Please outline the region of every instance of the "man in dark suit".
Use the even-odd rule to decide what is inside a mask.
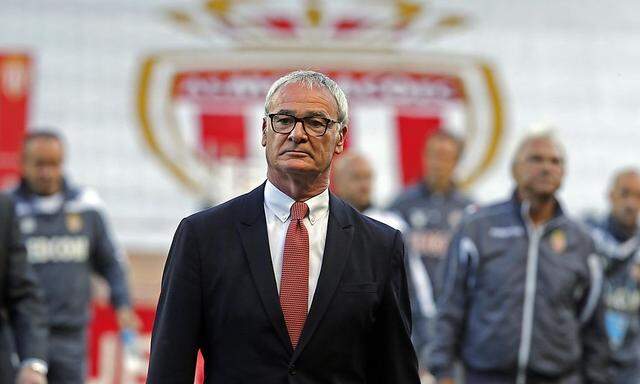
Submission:
[[[19,384],[37,384],[46,383],[47,366],[45,362],[47,330],[45,309],[41,292],[37,284],[35,275],[26,259],[25,250],[21,241],[13,203],[7,196],[0,194],[0,383],[12,383],[14,379],[16,360],[13,353],[16,349],[20,360],[17,377],[15,382]]]
[[[343,151],[347,126],[347,103],[345,95],[333,80],[317,72],[297,71],[277,80],[267,94],[262,130],[262,139],[268,166],[266,182],[255,190],[216,207],[184,219],[177,230],[165,267],[152,341],[148,383],[192,383],[198,348],[204,356],[206,382],[231,384],[240,383],[280,384],[285,383],[352,383],[419,384],[417,363],[410,339],[410,313],[403,257],[403,244],[399,232],[364,216],[327,191],[332,158]]]

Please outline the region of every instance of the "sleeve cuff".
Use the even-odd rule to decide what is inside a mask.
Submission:
[[[38,373],[44,376],[46,376],[48,372],[48,366],[47,362],[41,359],[35,358],[28,358],[24,360],[23,360],[21,364],[21,367],[28,367]]]

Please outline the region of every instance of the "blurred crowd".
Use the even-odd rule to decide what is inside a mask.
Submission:
[[[570,218],[556,194],[564,179],[566,152],[552,132],[540,132],[524,137],[513,156],[511,169],[515,187],[502,202],[480,207],[456,183],[454,170],[464,151],[464,140],[443,129],[427,138],[422,155],[424,178],[398,195],[389,207],[376,207],[372,202],[372,188],[375,172],[365,155],[352,151],[341,155],[333,166],[331,190],[362,213],[400,230],[405,238],[405,260],[412,298],[413,338],[424,383],[531,383],[595,383],[640,384],[640,232],[637,225],[640,208],[640,171],[631,167],[603,177],[602,188],[608,188],[610,207],[605,217]],[[0,383],[83,383],[86,375],[86,343],[90,299],[90,274],[96,273],[104,277],[111,289],[111,300],[123,333],[134,332],[140,326],[131,306],[124,255],[115,242],[104,213],[105,208],[95,192],[69,183],[63,173],[65,140],[54,131],[35,130],[28,134],[23,145],[21,185],[0,197]]]
[[[372,179],[376,175],[363,154],[350,153],[341,157],[335,165],[332,189],[363,213],[403,231],[406,245],[406,262],[412,295],[413,339],[420,363],[423,382],[483,384],[532,383],[599,383],[640,384],[640,232],[637,225],[640,208],[640,170],[628,168],[603,177],[603,190],[608,184],[609,212],[603,217],[572,218],[566,214],[556,194],[564,179],[566,152],[552,131],[533,133],[523,139],[512,157],[511,170],[515,188],[506,199],[487,206],[478,206],[458,187],[454,176],[456,166],[464,150],[464,142],[444,129],[427,140],[422,153],[424,178],[408,188],[386,209],[372,206]]]

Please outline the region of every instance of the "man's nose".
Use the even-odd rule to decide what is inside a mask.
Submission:
[[[555,166],[556,165],[553,161],[549,160],[547,160],[542,162],[542,171],[543,171],[547,173],[551,172],[551,171]]]
[[[53,173],[51,167],[45,166],[40,169],[40,172],[39,172],[42,177],[50,177],[52,174]]]
[[[296,121],[296,122],[292,130],[289,135],[289,138],[295,142],[299,142],[307,138],[307,135],[303,125],[303,121]]]

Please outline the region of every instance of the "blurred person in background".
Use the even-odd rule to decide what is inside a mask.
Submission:
[[[411,324],[408,291],[404,266],[404,248],[400,232],[362,215],[328,190],[331,167],[334,157],[343,152],[348,126],[348,106],[345,94],[335,82],[323,74],[311,71],[296,71],[283,76],[272,85],[266,97],[261,140],[267,162],[267,180],[254,190],[220,205],[185,218],[178,227],[165,267],[152,338],[148,383],[189,383],[193,381],[197,352],[201,349],[205,362],[205,376],[209,382],[221,383],[302,384],[373,383],[388,384],[419,384],[417,362],[410,338]]]
[[[408,245],[412,251],[420,255],[421,265],[414,262],[409,264],[414,283],[415,292],[420,295],[433,297],[437,300],[438,289],[442,283],[437,279],[441,275],[438,270],[445,255],[453,232],[463,216],[465,209],[471,205],[472,201],[457,188],[454,173],[465,145],[462,140],[444,128],[433,134],[425,141],[422,157],[423,169],[425,173],[423,179],[399,195],[389,208],[399,213],[410,228],[405,232]],[[416,322],[414,328],[414,342],[420,363],[423,367],[427,365],[431,330],[435,313],[434,305],[429,305],[430,300],[420,300],[421,305],[415,308],[413,315]],[[427,276],[417,281],[414,276]]]
[[[70,185],[63,175],[64,147],[61,137],[56,132],[43,130],[30,132],[24,140],[22,158],[22,179],[20,185],[13,191],[22,233],[26,244],[28,260],[33,266],[40,280],[48,307],[49,335],[48,361],[49,365],[48,379],[51,384],[63,383],[68,384],[83,383],[85,379],[86,335],[90,314],[91,287],[90,278],[92,272],[96,272],[106,279],[110,287],[111,299],[121,329],[136,329],[140,323],[132,310],[125,273],[124,255],[116,245],[105,218],[103,205],[96,193],[88,189]]]
[[[47,347],[46,342],[47,332],[46,310],[42,293],[38,285],[36,276],[26,259],[25,249],[21,239],[13,203],[8,196],[0,194],[0,383],[13,383],[14,379],[17,384],[46,384],[47,362]],[[14,348],[16,350],[20,366],[15,378]]]
[[[374,177],[374,172],[369,162],[363,155],[353,151],[347,151],[336,159],[333,169],[333,182],[332,186],[337,196],[341,198],[365,215],[382,222],[404,233],[407,229],[407,225],[401,217],[394,212],[375,207],[372,202],[372,188]],[[422,313],[435,314],[435,304],[433,299],[431,283],[419,255],[406,246],[406,261],[411,300],[413,327],[413,338],[416,349],[421,346],[415,341],[417,333],[426,333],[426,324],[427,318]],[[431,383],[435,380],[426,370],[426,361],[419,361],[421,369],[421,383]]]
[[[347,202],[360,212],[401,231],[406,230],[406,224],[403,219],[393,212],[374,206],[372,202],[372,192],[373,188],[374,172],[369,162],[362,154],[352,151],[348,151],[336,158],[333,168],[333,182],[332,187],[337,196],[341,198]]]
[[[451,368],[456,357],[464,363],[467,384],[610,384],[607,368],[609,353],[604,327],[604,309],[602,303],[602,268],[591,239],[582,226],[565,215],[556,195],[564,177],[565,159],[561,146],[550,133],[538,133],[526,137],[519,146],[512,164],[512,173],[517,186],[510,200],[481,209],[465,218],[450,245],[445,267],[445,285],[437,303],[437,318],[429,365],[441,384],[453,383]]]
[[[609,192],[610,212],[605,218],[591,218],[587,220],[599,255],[603,257],[605,268],[604,301],[606,309],[605,316],[606,329],[612,354],[612,363],[611,368],[614,384],[640,384],[640,231],[638,227],[638,218],[640,210],[640,170],[628,168],[615,173]]]

